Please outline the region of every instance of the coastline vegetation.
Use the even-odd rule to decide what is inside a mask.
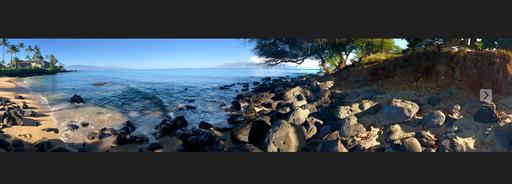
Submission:
[[[17,77],[21,77],[41,75],[48,75],[66,71],[64,65],[65,64],[60,63],[56,57],[52,54],[47,55],[43,55],[39,46],[37,45],[26,45],[23,43],[11,43],[8,39],[4,38],[0,38],[0,45],[2,48],[2,57],[0,63],[0,76]],[[24,60],[20,59],[23,51],[25,55]],[[10,57],[8,61],[6,59],[6,55],[9,55]]]
[[[396,57],[409,55],[413,53],[432,51],[438,53],[449,51],[490,51],[495,52],[512,50],[512,39],[497,39],[463,38],[454,39],[440,38],[416,39],[404,39],[408,42],[407,49],[402,49],[394,43],[394,39],[378,38],[370,39],[252,39],[256,46],[253,50],[258,56],[264,58],[266,64],[273,66],[285,63],[291,63],[300,64],[309,59],[318,60],[321,67],[326,74],[334,74],[343,70],[349,66],[356,65],[354,66],[363,65],[374,62],[387,60]]]

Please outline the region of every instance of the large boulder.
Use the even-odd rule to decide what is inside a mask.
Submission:
[[[480,107],[475,113],[473,118],[475,119],[473,120],[479,122],[484,123],[496,123],[499,121],[499,117],[496,109],[496,105],[493,102],[489,101],[482,101]]]
[[[309,110],[298,107],[297,107],[290,113],[289,114],[286,120],[291,123],[294,123],[300,125],[305,122],[308,117],[310,113],[310,111]]]
[[[259,147],[264,143],[266,137],[265,137],[268,133],[271,127],[270,123],[267,122],[263,120],[256,120],[251,123],[251,125],[248,135],[248,142]]]
[[[7,126],[22,125],[24,124],[23,120],[23,116],[19,109],[18,108],[15,108],[5,111],[2,117],[3,121],[3,124]]]
[[[273,123],[265,140],[263,145],[263,149],[268,152],[298,152],[301,148],[300,138],[297,131],[295,127],[291,124],[283,120],[280,120]]]
[[[395,123],[406,122],[406,121],[411,119],[419,110],[419,106],[415,103],[410,101],[398,99],[392,99],[389,104],[383,106],[381,112],[380,110],[381,123],[385,125],[393,124]]]
[[[348,151],[342,143],[341,140],[339,133],[339,131],[334,131],[325,137],[322,142],[320,150],[322,152],[348,152]]]
[[[444,124],[446,117],[443,112],[436,110],[424,116],[422,120],[422,125],[426,128],[440,128]]]
[[[70,98],[70,102],[73,103],[84,103],[84,101],[82,97],[76,94],[74,95]]]
[[[283,100],[286,101],[293,101],[297,100],[297,96],[302,95],[302,88],[299,86],[297,86],[285,92],[283,96]]]
[[[357,118],[353,115],[352,115],[340,121],[339,134],[343,137],[350,137],[359,135],[366,132],[365,127],[361,124],[357,122]]]
[[[231,140],[232,142],[237,144],[242,143],[249,143],[249,134],[251,127],[252,123],[250,122],[246,123],[242,123],[237,126],[232,130],[230,134]]]
[[[408,138],[407,138],[402,141],[402,151],[407,152],[422,152],[421,144],[420,143],[416,138],[412,137]]]

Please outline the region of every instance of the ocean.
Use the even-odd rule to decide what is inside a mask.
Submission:
[[[242,87],[241,83],[249,83],[251,89],[256,81],[260,82],[263,77],[279,77],[286,76],[290,77],[313,73],[318,73],[318,70],[310,69],[290,69],[268,68],[243,69],[223,68],[211,68],[207,69],[166,69],[144,70],[117,70],[81,71],[62,73],[55,75],[38,76],[25,78],[21,85],[38,94],[47,101],[57,125],[63,132],[63,140],[68,142],[81,143],[85,141],[87,133],[105,127],[117,128],[128,119],[138,126],[136,133],[144,134],[150,136],[154,126],[164,118],[170,118],[182,115],[186,117],[190,126],[196,126],[202,121],[206,121],[218,127],[228,127],[227,119],[228,115],[224,108],[229,108],[233,98],[241,92]],[[86,101],[82,104],[73,104],[68,102],[73,94],[78,94]],[[68,124],[84,124],[89,125],[74,131],[68,130]],[[222,85],[236,84],[229,89],[219,89]]]

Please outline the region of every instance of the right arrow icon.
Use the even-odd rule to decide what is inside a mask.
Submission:
[[[480,92],[480,101],[492,101],[492,90],[490,89],[481,89]]]

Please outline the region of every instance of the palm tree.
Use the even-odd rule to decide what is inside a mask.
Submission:
[[[18,46],[14,45],[10,45],[7,52],[11,54],[11,65],[13,65],[17,70],[18,66],[18,62],[16,56],[13,57],[13,53],[15,56],[19,51],[19,50]]]
[[[33,48],[34,52],[33,50],[34,54],[33,57],[34,61],[36,59],[42,60],[43,58],[42,54],[41,56],[41,51],[39,46],[37,45],[36,44]]]
[[[27,53],[27,58],[26,56],[27,60],[32,60],[31,56],[29,55],[32,55],[33,51],[34,53],[34,48],[30,45],[29,44],[25,50]]]
[[[9,43],[8,39],[4,38],[3,38],[1,39],[0,40],[0,45],[2,45],[2,64],[6,63],[5,62],[5,47],[10,45],[9,44]]]
[[[17,47],[18,45],[18,50],[20,54],[19,56],[18,54],[18,58],[20,58],[21,52],[25,47],[25,44],[20,42],[21,43],[18,43]]]

